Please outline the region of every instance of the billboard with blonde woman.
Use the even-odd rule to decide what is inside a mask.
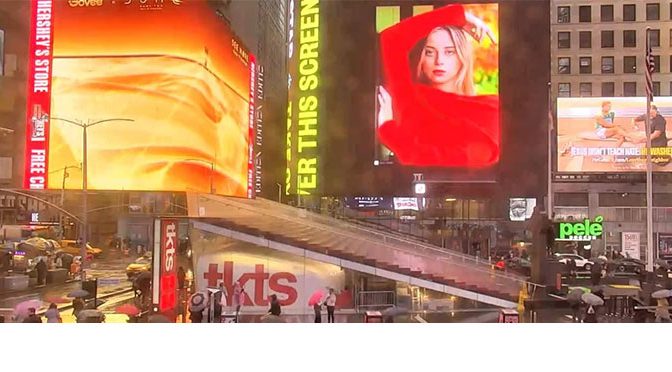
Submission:
[[[438,7],[420,5],[413,7],[413,16],[401,20],[396,7],[382,6],[377,7],[377,30],[380,36],[380,47],[382,79],[377,91],[377,149],[376,158],[380,164],[395,163],[407,166],[424,167],[445,167],[475,169],[486,168],[498,164],[500,156],[498,12],[498,3],[484,4],[454,4]]]
[[[33,0],[28,108],[25,187],[32,189],[59,189],[63,186],[62,169],[69,166],[65,189],[82,188],[82,172],[76,169],[84,160],[83,132],[86,125],[86,143],[88,170],[88,188],[101,190],[176,191],[192,190],[238,196],[252,196],[253,155],[250,141],[254,118],[254,57],[245,50],[228,27],[204,1],[183,1],[52,2]]]

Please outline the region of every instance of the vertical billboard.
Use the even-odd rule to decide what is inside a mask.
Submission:
[[[557,172],[576,173],[645,172],[647,155],[645,126],[646,104],[646,97],[618,97],[614,98],[596,97],[587,98],[559,98],[557,102]],[[665,172],[672,170],[670,159],[672,152],[668,140],[670,133],[666,129],[667,119],[672,113],[672,97],[657,97],[650,112],[652,145],[651,153],[654,171]]]
[[[155,222],[155,248],[153,254],[153,303],[157,307],[159,312],[170,315],[177,305],[177,248],[179,243],[178,238],[178,220],[158,219]]]
[[[29,81],[25,187],[30,189],[61,188],[61,178],[47,176],[50,171],[80,164],[83,158],[83,127],[87,126],[88,188],[102,190],[172,191],[200,191],[245,197],[254,196],[255,60],[205,1],[130,0],[120,1],[62,1],[32,0],[30,77]],[[81,173],[72,173],[69,188],[81,185]]]
[[[288,78],[289,96],[287,112],[287,123],[286,154],[287,162],[285,186],[285,194],[290,195],[312,195],[319,192],[319,146],[320,114],[324,105],[321,94],[320,39],[320,0],[290,0],[288,10],[288,46],[289,74]]]
[[[379,84],[376,88],[375,147],[375,165],[397,164],[406,167],[424,167],[475,170],[493,168],[500,160],[499,81],[498,16],[498,4],[450,4],[445,6],[417,5],[412,7],[413,13],[403,20],[399,6],[376,6],[376,31],[379,35],[380,56],[379,65]],[[494,172],[487,175],[494,178]]]

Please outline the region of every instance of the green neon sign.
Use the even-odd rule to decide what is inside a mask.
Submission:
[[[584,219],[583,221],[575,222],[563,222],[559,223],[558,232],[558,240],[563,241],[590,241],[595,240],[601,237],[603,232],[603,216],[597,216],[592,222],[588,219]]]

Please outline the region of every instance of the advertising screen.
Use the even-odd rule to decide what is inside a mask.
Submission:
[[[402,19],[399,6],[377,6],[376,11],[376,30],[379,34],[380,58],[380,85],[376,88],[377,102],[375,126],[376,132],[375,163],[381,165],[394,163],[417,167],[488,168],[498,163],[500,154],[499,83],[498,4],[452,4],[441,7],[414,6],[412,15]]]
[[[645,97],[628,97],[606,98],[592,97],[588,98],[559,98],[557,104],[557,172],[586,173],[625,172],[646,172],[646,140],[645,125],[646,101]],[[672,99],[668,97],[657,97],[649,114],[651,119],[652,147],[651,152],[653,171],[664,172],[671,170],[670,159],[672,151],[668,144],[669,133],[666,129],[667,119],[672,113]]]
[[[254,141],[255,61],[205,1],[126,0],[122,1],[53,1],[33,0],[28,108],[25,188],[31,189],[62,188],[62,180],[57,170],[79,165],[87,158],[88,188],[101,190],[176,191],[189,190],[252,197],[254,189]],[[66,188],[81,188],[82,171],[70,170]]]

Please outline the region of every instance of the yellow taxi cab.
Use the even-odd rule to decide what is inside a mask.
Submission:
[[[135,277],[144,272],[151,272],[152,258],[149,256],[143,256],[138,258],[133,262],[128,265],[126,269],[126,273],[129,280],[133,280]]]
[[[59,242],[61,246],[61,251],[77,256],[80,254],[80,249],[81,245],[77,241],[73,240],[62,240]],[[89,244],[87,244],[87,255],[90,255],[94,257],[97,257],[101,255],[103,251],[99,248],[93,247]]]

